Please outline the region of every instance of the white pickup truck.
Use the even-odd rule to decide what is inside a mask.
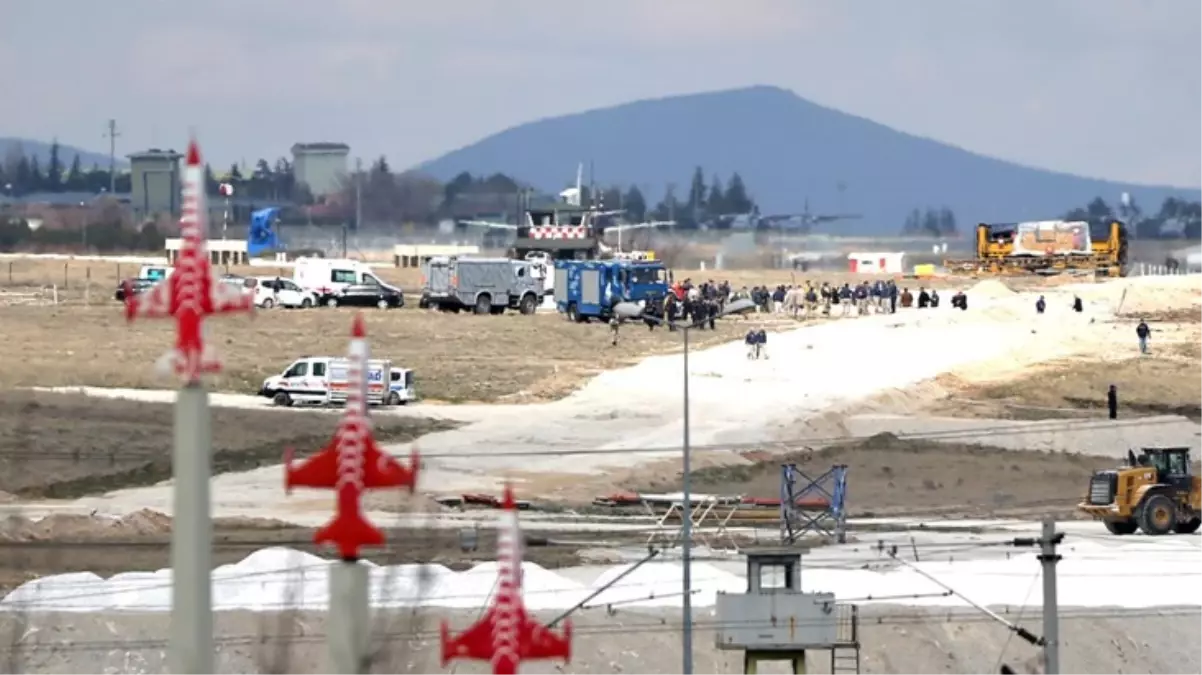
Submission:
[[[326,405],[341,404],[345,402],[348,388],[347,371],[348,363],[345,358],[323,357],[305,357],[295,361],[279,375],[265,379],[258,394],[271,399],[276,406],[291,406],[295,404]],[[368,364],[368,403],[378,405],[403,405],[416,399],[413,370],[393,367],[389,360],[370,360]]]

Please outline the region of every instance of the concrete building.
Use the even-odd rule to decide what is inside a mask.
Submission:
[[[181,195],[180,159],[184,156],[172,150],[153,149],[129,155],[131,170],[131,188],[130,205],[137,219],[151,218],[156,214],[169,214],[174,217],[179,216]]]
[[[293,168],[296,182],[306,184],[313,197],[325,196],[339,191],[348,172],[348,159],[350,147],[343,143],[317,142],[315,143],[297,143],[292,146]]]

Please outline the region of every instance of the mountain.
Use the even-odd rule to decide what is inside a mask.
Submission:
[[[0,137],[0,162],[7,155],[11,147],[19,145],[27,157],[37,157],[40,165],[43,169],[48,165],[51,143],[27,139],[18,138]],[[107,169],[109,164],[109,154],[93,152],[60,143],[60,159],[65,167],[69,167],[75,155],[79,155],[82,167],[86,170],[91,168],[94,163],[103,169]],[[117,169],[128,169],[128,163],[122,155],[118,154],[116,158]]]
[[[715,172],[724,179],[739,171],[764,213],[800,211],[808,200],[813,213],[854,212],[865,218],[823,226],[824,230],[868,234],[897,234],[911,209],[946,205],[953,210],[961,224],[1054,218],[1099,196],[1114,204],[1127,191],[1145,211],[1156,209],[1167,195],[1199,201],[1202,191],[1160,186],[1134,185],[1037,169],[981,155],[937,141],[904,133],[875,122],[812,103],[778,87],[755,87],[642,101],[527,123],[496,134],[416,167],[444,181],[465,170],[477,175],[500,172],[526,180],[543,189],[560,191],[573,176],[578,162],[594,163],[597,184],[642,185],[650,204],[659,200],[668,181],[675,181],[677,199],[686,200],[693,167],[702,166],[709,182]]]

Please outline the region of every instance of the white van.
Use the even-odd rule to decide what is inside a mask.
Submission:
[[[392,286],[379,278],[369,266],[362,262],[348,259],[300,258],[295,261],[293,280],[301,287],[314,292],[322,299],[337,295],[348,286],[366,283],[388,287]]]
[[[347,377],[348,361],[344,358],[322,357],[304,357],[293,362],[279,375],[270,377],[263,381],[259,394],[270,399],[277,406],[291,406],[298,403],[318,405],[345,404],[349,384]],[[412,371],[405,369],[393,369],[391,362],[386,360],[369,360],[368,365],[368,382],[367,403],[379,405],[401,405],[415,399]]]

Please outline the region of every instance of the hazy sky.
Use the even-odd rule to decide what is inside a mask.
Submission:
[[[1201,3],[1197,0],[608,0],[586,4],[565,0],[1,0],[0,5],[0,135],[33,136],[105,151],[104,122],[115,116],[122,131],[119,152],[183,145],[189,127],[195,127],[213,163],[286,155],[293,141],[342,140],[366,159],[385,153],[396,167],[411,165],[524,121],[644,98],[757,84],[780,85],[822,104],[984,153],[1049,168],[1108,178],[1196,187],[1202,184]]]

